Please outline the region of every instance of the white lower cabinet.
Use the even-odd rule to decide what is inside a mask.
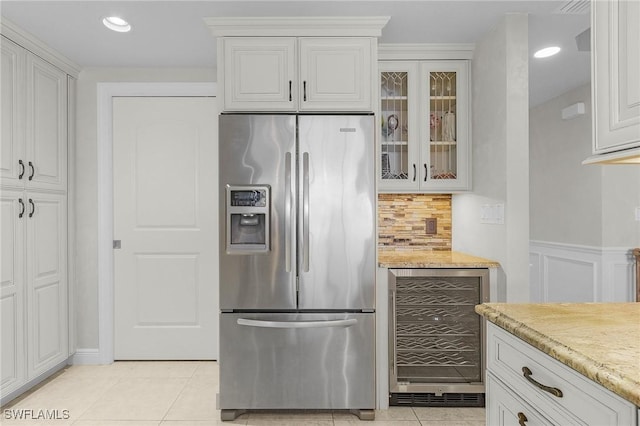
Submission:
[[[487,329],[487,425],[508,425],[513,424],[592,425],[596,426],[615,425],[637,425],[637,411],[634,405],[518,338],[489,322]]]
[[[2,319],[1,328],[1,398],[5,397],[67,359],[69,355],[68,340],[68,311],[67,256],[67,203],[65,194],[45,193],[3,188],[0,199],[2,244],[1,294],[0,298]]]
[[[525,424],[529,426],[546,425],[551,426],[552,423],[505,385],[497,379],[491,373],[487,373],[486,384],[486,393],[491,396],[487,401],[486,406],[487,417],[486,421],[487,425],[503,426],[520,425]]]

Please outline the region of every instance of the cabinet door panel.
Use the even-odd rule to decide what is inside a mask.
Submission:
[[[224,40],[225,57],[224,72],[225,76],[224,109],[230,111],[250,110],[257,111],[291,111],[296,109],[296,42],[295,38],[228,38]]]
[[[300,110],[315,111],[321,110],[346,111],[372,111],[373,107],[371,101],[371,84],[372,80],[371,53],[372,40],[367,38],[301,38],[300,43],[300,69],[299,98]]]
[[[469,113],[468,61],[441,61],[421,64],[422,100],[422,129],[420,179],[420,188],[428,190],[465,190],[469,188],[470,170],[470,147],[468,127]]]
[[[20,218],[22,207],[19,200],[23,199],[23,193],[19,191],[13,191],[3,190],[0,200],[1,239],[0,300],[0,363],[0,384],[1,394],[6,395],[21,386],[24,382],[25,369],[24,356],[24,267],[23,263],[24,253],[24,217]]]
[[[27,256],[29,330],[29,378],[32,378],[61,362],[68,356],[67,335],[68,320],[67,315],[66,246],[66,195],[28,193],[27,218],[27,239],[28,243]]]
[[[380,148],[379,169],[379,189],[384,191],[405,190],[419,190],[418,167],[420,163],[419,152],[419,144],[418,99],[415,95],[418,91],[418,64],[414,62],[392,63],[383,62],[379,64],[381,89],[379,133]]]
[[[24,63],[25,57],[23,49],[6,39],[2,36],[1,51],[1,69],[0,73],[2,90],[1,91],[1,125],[0,134],[1,142],[0,165],[2,183],[6,185],[20,184],[24,177],[24,168],[20,163],[25,164],[23,119],[24,115],[23,107],[24,93]]]
[[[29,54],[27,58],[27,125],[26,134],[28,163],[26,165],[27,187],[32,188],[66,190],[67,144],[67,78],[66,74],[39,58]]]
[[[638,77],[640,73],[640,3],[636,1],[624,1],[613,0],[593,3],[592,32],[595,45],[592,54],[592,70],[594,86],[594,153],[603,153],[640,146],[640,83]]]

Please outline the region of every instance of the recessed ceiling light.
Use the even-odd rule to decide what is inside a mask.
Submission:
[[[128,22],[121,18],[114,16],[110,16],[112,17],[107,17],[103,19],[103,24],[108,28],[114,31],[121,32],[127,32],[131,30],[131,26]]]
[[[534,57],[537,58],[544,58],[552,56],[556,54],[561,51],[560,47],[554,46],[550,46],[552,47],[548,47],[541,49],[534,53]]]

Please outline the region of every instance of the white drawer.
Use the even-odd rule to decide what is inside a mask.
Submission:
[[[518,338],[493,324],[488,323],[487,349],[487,368],[511,388],[521,397],[535,407],[548,407],[541,410],[556,424],[566,424],[564,419],[553,418],[553,412],[549,407],[554,407],[567,414],[573,424],[579,424],[599,426],[608,425],[630,425],[637,420],[634,405]],[[531,372],[530,378],[548,387],[560,390],[563,396],[555,396],[532,383],[524,376],[523,367],[528,368]]]
[[[527,426],[550,425],[554,425],[551,421],[547,419],[534,408],[523,400],[499,380],[489,372],[486,378],[486,389],[487,393],[486,410],[487,415],[486,420],[486,425],[502,426],[527,424]]]

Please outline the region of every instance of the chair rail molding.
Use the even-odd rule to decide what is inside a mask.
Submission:
[[[634,259],[632,255],[632,248],[622,247],[600,247],[531,240],[530,245],[530,283],[531,287],[530,298],[531,302],[634,302],[635,284]]]

